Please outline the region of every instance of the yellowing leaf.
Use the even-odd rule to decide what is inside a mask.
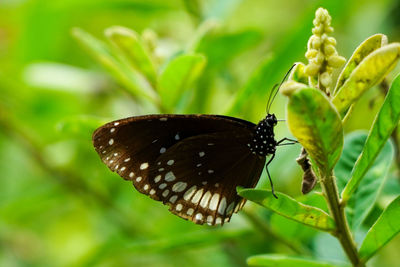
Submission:
[[[396,65],[400,57],[400,43],[393,43],[375,50],[371,53],[354,69],[349,77],[337,92],[332,101],[343,119],[348,109],[366,90],[379,83]]]
[[[293,93],[290,97],[287,109],[289,129],[306,150],[321,170],[331,171],[340,156],[343,144],[343,134],[342,123],[337,112],[324,94],[318,90],[311,88],[302,88]]]
[[[336,94],[339,88],[341,88],[350,76],[353,71],[361,62],[364,58],[377,49],[387,44],[388,41],[386,36],[382,34],[376,34],[371,36],[361,43],[357,48],[349,60],[339,76],[337,84],[333,94],[334,95]]]

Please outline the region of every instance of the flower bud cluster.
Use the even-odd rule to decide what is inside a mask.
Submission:
[[[320,7],[316,12],[316,16],[313,21],[314,27],[312,30],[313,35],[310,38],[308,42],[308,49],[305,55],[309,62],[305,69],[305,72],[308,76],[313,77],[318,76],[320,84],[324,87],[328,89],[332,86],[332,75],[333,69],[341,67],[346,61],[344,57],[338,55],[336,48],[336,42],[335,38],[328,36],[335,30],[330,26],[331,22],[331,18],[327,10]]]

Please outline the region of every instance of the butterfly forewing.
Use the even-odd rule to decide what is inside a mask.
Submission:
[[[221,116],[203,115],[152,115],[128,118],[106,124],[94,132],[93,139],[95,148],[102,160],[111,170],[116,172],[126,180],[131,180],[138,191],[164,203],[170,206],[170,211],[183,218],[191,220],[196,223],[221,224],[230,219],[232,212],[237,211],[243,206],[244,202],[236,193],[236,186],[254,187],[257,182],[262,171],[265,158],[252,153],[248,147],[253,135],[254,124],[239,119]]]

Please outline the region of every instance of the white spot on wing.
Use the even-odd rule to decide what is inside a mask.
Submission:
[[[183,207],[183,205],[179,203],[180,204],[177,204],[175,209],[178,211],[181,211]]]
[[[175,140],[179,140],[180,138],[179,134],[176,134],[175,136]]]
[[[130,171],[129,176],[131,179],[134,175],[134,173],[132,172],[131,173]]]
[[[110,131],[110,133],[113,133],[115,130],[115,128],[111,128]]]
[[[153,195],[157,192],[153,189],[151,189],[149,193],[151,195]]]
[[[136,178],[136,182],[140,182],[142,180],[142,176],[141,178],[140,176]]]
[[[174,162],[174,160],[169,160],[167,163],[167,165],[171,166]]]
[[[175,180],[176,178],[172,171],[171,171],[167,173],[166,173],[165,177],[165,181],[170,182]]]
[[[165,153],[166,149],[165,147],[162,147],[160,150],[161,155],[163,153]]]
[[[185,192],[184,197],[184,199],[187,201],[192,197],[197,188],[195,185],[191,187]]]
[[[154,178],[154,182],[157,183],[161,180],[161,175],[158,175]]]
[[[195,204],[199,202],[203,193],[203,189],[201,189],[197,191],[192,199],[192,203],[196,203]]]
[[[200,207],[201,205],[204,209],[208,204],[209,200],[211,196],[211,195],[210,191],[207,191],[202,198],[200,202]]]
[[[163,189],[168,185],[165,183],[161,183],[163,184],[160,184],[159,188],[162,189]]]
[[[109,141],[109,145],[112,145],[114,142],[115,141],[111,138]]]
[[[205,152],[201,151],[200,153],[199,151],[199,156],[202,157],[205,155]]]
[[[140,166],[140,170],[143,170],[148,168],[149,165],[146,161],[144,164],[143,162]]]
[[[123,161],[125,162],[129,162],[130,160],[130,158],[127,158]]]
[[[173,205],[176,201],[178,197],[177,195],[173,195],[169,200]]]
[[[169,193],[169,191],[167,188],[162,194],[163,197],[167,197]]]
[[[176,192],[181,192],[187,187],[187,183],[185,182],[178,182],[174,184],[172,188],[173,191]]]
[[[115,122],[114,125],[114,126],[118,126],[119,124],[119,122]]]
[[[195,219],[200,221],[201,220],[203,219],[203,215],[201,213],[197,213],[195,216]]]
[[[193,214],[194,210],[193,208],[189,208],[187,211],[187,214],[191,216]]]
[[[218,213],[222,215],[224,215],[226,207],[226,199],[227,198],[223,197],[219,205],[218,209]]]
[[[217,209],[218,204],[219,200],[219,196],[221,196],[217,193],[215,193],[212,197],[210,201],[209,208],[214,211]]]

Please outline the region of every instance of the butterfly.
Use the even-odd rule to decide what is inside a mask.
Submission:
[[[276,141],[274,134],[274,129],[278,121],[275,115],[268,112],[267,116],[257,124],[234,117],[218,115],[180,115],[168,114],[137,116],[114,121],[106,124],[97,129],[93,135],[93,144],[102,161],[107,165],[110,170],[118,174],[126,180],[131,181],[137,190],[155,200],[169,206],[169,211],[185,219],[192,221],[197,224],[221,225],[230,221],[232,214],[242,209],[246,200],[237,195],[235,187],[254,188],[259,180],[268,155],[267,167],[274,158],[277,146],[291,144],[297,141],[286,138]],[[267,106],[268,111],[275,95],[271,98],[272,92],[276,89],[276,85],[271,92]],[[273,192],[273,186],[268,169],[266,168]]]

